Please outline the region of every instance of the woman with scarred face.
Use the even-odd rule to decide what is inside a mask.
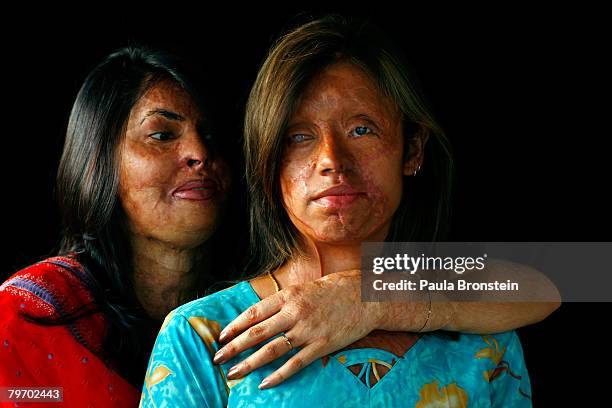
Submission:
[[[376,241],[429,241],[441,238],[448,222],[451,157],[448,141],[426,106],[399,51],[377,28],[368,23],[334,16],[304,24],[281,38],[268,55],[258,75],[247,104],[245,127],[246,175],[250,190],[251,240],[254,277],[215,294],[178,307],[165,320],[152,353],[143,388],[141,406],[439,406],[530,406],[530,385],[519,339],[505,313],[526,316],[522,310],[537,308],[545,315],[559,305],[455,304],[438,302],[427,312],[427,302],[361,303],[359,296],[359,272],[362,242]],[[497,334],[447,334],[439,329],[467,331],[475,329]]]
[[[43,260],[16,273],[0,287],[0,308],[3,314],[3,324],[0,328],[0,385],[12,387],[63,387],[63,402],[69,406],[132,407],[138,404],[143,376],[155,336],[168,312],[187,301],[202,296],[213,281],[221,278],[213,272],[221,269],[225,279],[240,247],[233,233],[231,246],[224,231],[233,229],[228,225],[222,226],[222,218],[235,199],[230,198],[231,175],[223,135],[215,132],[207,105],[211,98],[204,98],[194,76],[177,58],[159,51],[138,47],[128,47],[111,54],[87,76],[73,104],[57,178],[57,193],[64,229],[59,255]],[[229,221],[238,216],[230,210]]]

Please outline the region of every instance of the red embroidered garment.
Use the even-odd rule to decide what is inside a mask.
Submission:
[[[19,271],[0,286],[0,387],[63,387],[63,402],[59,403],[0,403],[1,407],[25,406],[92,407],[137,407],[141,393],[103,361],[101,356],[105,327],[103,315],[99,313],[82,318],[71,324],[59,326],[44,326],[24,320],[22,313],[32,317],[65,316],[92,300],[88,275],[80,264],[71,257],[53,257]]]

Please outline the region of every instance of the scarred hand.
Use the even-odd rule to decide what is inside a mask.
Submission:
[[[375,303],[362,303],[360,296],[360,270],[351,270],[331,274],[314,281],[288,287],[260,301],[246,310],[222,330],[218,342],[228,343],[216,353],[213,362],[219,364],[228,361],[242,352],[281,333],[285,333],[286,339],[282,336],[268,343],[229,370],[227,379],[235,379],[243,377],[254,370],[284,355],[293,348],[301,348],[285,364],[261,382],[260,389],[269,388],[279,384],[315,360],[340,349],[364,337],[378,326],[381,318],[380,306]]]

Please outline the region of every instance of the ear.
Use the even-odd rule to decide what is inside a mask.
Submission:
[[[408,153],[405,157],[403,168],[403,175],[408,176],[414,175],[415,171],[423,165],[425,144],[428,142],[430,131],[424,126],[418,123],[418,129],[414,136],[411,138],[407,147]]]

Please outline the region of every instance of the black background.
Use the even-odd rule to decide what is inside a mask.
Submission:
[[[598,10],[511,8],[489,8],[426,10],[414,7],[369,9],[342,8],[281,10],[266,6],[248,11],[235,4],[233,12],[216,12],[189,8],[175,4],[162,6],[145,5],[135,10],[111,9],[63,14],[56,9],[35,10],[3,16],[8,24],[3,27],[2,157],[4,234],[1,270],[7,275],[41,258],[51,255],[59,241],[59,222],[53,198],[53,184],[71,104],[87,72],[112,50],[134,42],[186,50],[219,73],[218,82],[226,91],[220,103],[225,105],[227,128],[239,135],[243,105],[260,63],[276,36],[308,17],[330,11],[369,17],[402,45],[416,69],[434,111],[450,139],[456,154],[456,176],[452,241],[610,241],[609,155],[609,89],[604,88],[604,59],[609,50],[608,34]],[[588,406],[587,401],[603,401],[608,390],[597,382],[607,376],[609,357],[607,336],[603,333],[609,321],[610,304],[565,304],[544,322],[519,330],[532,383],[535,406],[571,405]]]

